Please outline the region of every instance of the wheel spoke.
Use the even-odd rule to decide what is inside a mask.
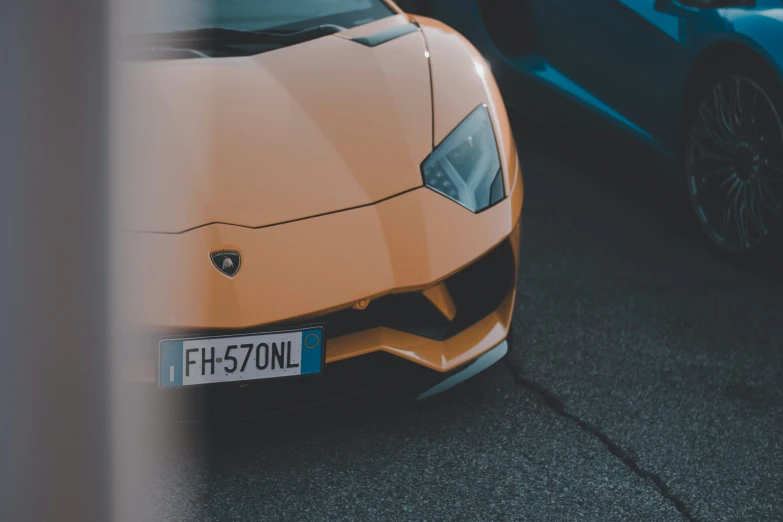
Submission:
[[[718,85],[715,89],[716,108],[719,116],[719,121],[723,129],[727,131],[729,136],[734,136],[734,129],[731,123],[731,102],[727,100],[723,91],[723,85]]]
[[[763,211],[759,205],[759,201],[755,194],[753,193],[751,188],[747,188],[745,191],[745,201],[749,220],[756,230],[759,236],[764,237],[767,235],[767,230],[764,221]]]
[[[725,163],[733,163],[733,158],[730,156],[724,154],[720,154],[709,151],[705,149],[701,149],[701,158],[696,159],[693,163],[696,164],[701,163],[707,161],[715,161]]]
[[[738,237],[740,244],[744,246],[748,245],[748,231],[745,217],[746,213],[744,201],[740,201],[739,191],[733,203],[735,206],[735,220]]]
[[[716,116],[712,125],[708,125],[714,135],[720,137],[721,140],[733,143],[735,139],[733,127],[730,125],[726,117],[725,110],[726,110],[725,101],[721,102],[717,101],[723,99],[722,95],[716,94],[715,110]]]
[[[731,179],[735,172],[734,165],[728,165],[713,170],[705,171],[703,177],[712,179],[716,177],[724,176],[728,175],[725,179]]]
[[[770,212],[776,215],[780,211],[780,206],[773,192],[769,188],[765,180],[758,180],[754,185],[754,191],[757,199],[760,206],[766,209]]]
[[[744,111],[742,106],[740,84],[739,78],[735,78],[732,84],[732,101],[733,99],[732,108],[733,120],[739,129],[742,129],[744,125]]]
[[[767,134],[762,134],[759,138],[761,142],[766,143],[773,143],[777,141],[779,141],[783,138],[780,134],[776,134],[771,136]]]
[[[721,223],[721,234],[725,241],[728,236],[728,231],[731,220],[732,212],[732,206],[730,202],[726,203],[723,208]]]
[[[781,174],[783,174],[783,167],[773,164],[768,158],[765,163],[766,166],[771,169]]]
[[[695,128],[692,132],[692,137],[695,143],[704,149],[711,148],[699,138],[705,138],[722,150],[728,151],[733,153],[737,150],[737,146],[731,138],[726,138],[720,131],[720,124],[716,121],[710,121],[705,114],[706,110],[699,110],[703,125],[699,128]]]
[[[715,187],[718,189],[722,189],[731,183],[738,181],[732,167],[720,170],[725,170],[725,172],[719,174],[718,172],[706,173],[701,176],[700,190],[709,190]]]
[[[735,176],[734,180],[728,189],[726,193],[726,198],[727,200],[731,198],[733,193],[735,193],[735,201],[739,192],[739,188],[740,188],[742,184],[742,180],[736,177]]]
[[[732,172],[731,176],[730,176],[723,180],[723,181],[720,185],[721,189],[727,185],[732,182],[736,182],[740,181],[736,174]]]
[[[759,93],[758,89],[753,89],[753,98],[751,103],[750,116],[751,122],[755,124],[756,118],[756,111],[758,103]]]

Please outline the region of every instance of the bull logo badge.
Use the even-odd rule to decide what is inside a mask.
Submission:
[[[234,250],[221,250],[210,253],[210,258],[214,267],[223,274],[229,277],[234,277],[240,268],[241,260],[239,252]]]

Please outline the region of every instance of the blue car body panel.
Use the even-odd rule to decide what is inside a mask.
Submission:
[[[694,67],[702,57],[726,44],[741,44],[765,60],[779,77],[783,79],[783,0],[757,0],[752,7],[693,8],[688,1],[662,3],[655,0],[508,0],[505,5],[524,4],[527,16],[526,27],[530,28],[527,45],[517,52],[504,52],[495,42],[477,0],[428,0],[431,15],[463,33],[490,62],[508,106],[574,134],[627,149],[633,154],[646,154],[669,173],[676,174],[681,142],[685,90]]]

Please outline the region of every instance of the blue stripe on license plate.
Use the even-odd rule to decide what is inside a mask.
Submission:
[[[182,359],[183,353],[183,343],[180,339],[179,341],[162,341],[160,351],[160,385],[163,387],[174,387],[183,385],[182,375],[183,371]]]
[[[306,330],[302,332],[301,374],[310,374],[321,372],[322,356],[322,329],[313,329],[311,330]]]

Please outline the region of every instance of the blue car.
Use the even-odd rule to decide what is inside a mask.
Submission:
[[[783,0],[401,0],[402,8],[435,18],[459,30],[486,56],[497,78],[508,106],[563,130],[607,144],[656,163],[688,194],[697,218],[711,244],[726,255],[741,260],[768,256],[780,247],[783,234],[783,82]]]

